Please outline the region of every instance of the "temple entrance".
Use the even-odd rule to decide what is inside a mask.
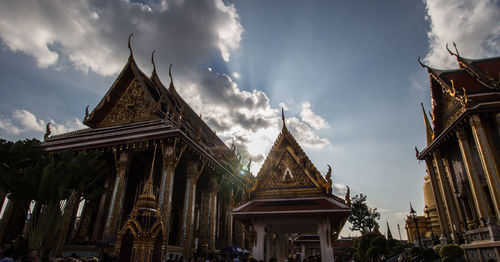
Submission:
[[[249,195],[246,202],[235,209],[231,213],[235,219],[246,225],[245,233],[252,249],[253,257],[258,260],[268,261],[271,257],[283,262],[288,257],[304,259],[306,254],[304,249],[299,252],[293,248],[293,238],[301,234],[311,235],[319,239],[321,262],[334,261],[333,245],[344,225],[350,212],[349,190],[344,200],[332,194],[331,166],[324,178],[317,169],[316,169],[287,128],[283,114],[283,128],[252,185],[248,185],[247,190]]]

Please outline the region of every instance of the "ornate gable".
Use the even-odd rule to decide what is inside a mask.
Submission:
[[[90,115],[86,112],[84,123],[90,127],[106,127],[145,121],[161,118],[157,114],[157,102],[161,95],[152,81],[139,70],[132,56],[120,74],[106,94]]]
[[[99,127],[111,126],[151,120],[160,118],[154,113],[155,104],[153,99],[140,85],[138,80],[134,79],[130,84],[126,90],[101,123],[99,123]]]
[[[273,198],[277,197],[284,198],[290,198],[320,196],[330,195],[332,182],[330,178],[330,171],[325,179],[315,167],[292,135],[287,128],[283,121],[283,128],[266,159],[257,176],[256,181],[248,191],[256,198]]]

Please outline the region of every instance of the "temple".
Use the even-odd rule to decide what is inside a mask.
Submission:
[[[334,260],[334,243],[343,227],[350,213],[350,200],[348,192],[345,200],[332,194],[331,166],[325,177],[322,176],[304,152],[286,126],[285,117],[282,111],[283,127],[258,174],[256,179],[251,187],[247,188],[249,199],[231,212],[236,221],[241,221],[246,227],[247,234],[254,259],[267,261],[271,258],[275,258],[279,261],[283,261],[290,256],[295,256],[293,245],[289,244],[289,239],[298,235],[312,235],[312,238],[318,240],[319,247],[312,246],[306,254],[306,245],[302,245],[300,254],[302,259],[310,255],[320,255],[323,262]]]
[[[135,62],[129,38],[130,56],[122,71],[97,106],[90,113],[87,106],[83,122],[89,128],[52,136],[48,124],[42,148],[49,153],[99,151],[108,168],[102,180],[103,192],[89,199],[65,201],[61,230],[55,233],[54,246],[49,247],[54,256],[68,256],[73,253],[85,257],[100,256],[104,254],[118,256],[120,261],[165,261],[168,256],[176,255],[186,260],[194,254],[207,254],[220,251],[228,247],[253,248],[253,256],[259,259],[272,256],[284,257],[289,253],[284,246],[289,234],[312,234],[321,246],[302,253],[322,255],[323,261],[333,261],[333,244],[350,213],[349,196],[344,200],[332,195],[331,167],[325,179],[315,168],[286,127],[283,115],[283,128],[256,179],[243,164],[233,145],[230,149],[176,91],[170,66],[169,70],[170,84],[166,88],[157,75],[153,52],[152,56],[153,70],[150,77],[143,73]],[[0,243],[14,243],[25,227],[29,218],[15,202],[6,200],[0,226]],[[264,243],[273,246],[264,251]]]
[[[74,152],[89,150],[102,151],[102,156],[108,164],[109,172],[102,182],[105,188],[103,194],[95,199],[72,203],[74,212],[65,212],[65,224],[58,236],[56,255],[66,255],[76,253],[85,256],[97,256],[104,253],[120,256],[120,261],[163,261],[168,254],[172,253],[186,258],[196,252],[210,252],[232,245],[243,246],[242,225],[238,222],[234,223],[229,213],[242,198],[248,181],[253,181],[253,176],[244,169],[234,149],[228,148],[176,91],[170,70],[170,84],[167,89],[159,79],[155,66],[149,78],[140,70],[134,59],[129,39],[130,56],[123,70],[97,106],[89,113],[87,106],[83,123],[90,128],[53,136],[48,128],[43,147],[48,152],[57,153],[68,149]],[[14,204],[10,202],[1,223],[0,237],[3,244],[12,241],[19,233],[25,222],[16,213]]]
[[[468,59],[461,56],[455,45],[455,52],[448,50],[451,55],[456,57],[459,69],[439,70],[420,63],[428,71],[430,79],[432,112],[430,122],[424,109],[423,111],[427,143],[427,147],[420,152],[416,150],[418,159],[426,162],[428,180],[431,187],[426,189],[426,196],[434,198],[429,201],[433,207],[432,223],[439,223],[440,242],[461,244],[469,261],[500,260],[500,235],[498,230],[500,215],[500,94],[500,57],[480,59]]]

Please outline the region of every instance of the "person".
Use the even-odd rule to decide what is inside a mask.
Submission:
[[[38,255],[36,251],[36,250],[31,249],[30,251],[29,249],[25,256],[24,260],[30,262],[38,262]]]
[[[173,254],[171,253],[170,252],[169,257],[166,262],[174,262],[173,258]]]
[[[0,258],[0,262],[14,262],[14,260],[12,256],[13,254],[12,249],[8,248],[10,249],[6,249],[4,253],[3,251],[3,255],[1,259]]]

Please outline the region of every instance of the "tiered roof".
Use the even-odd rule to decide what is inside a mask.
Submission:
[[[474,113],[492,111],[496,111],[500,109],[500,57],[496,57],[481,59],[470,59],[461,57],[455,45],[455,53],[448,49],[449,53],[457,58],[459,69],[445,70],[435,69],[424,64],[419,60],[420,65],[427,69],[430,77],[431,97],[432,110],[431,117],[433,125],[431,139],[428,143],[428,147],[418,154],[418,158],[422,159],[438,144],[451,134],[451,130],[465,119],[467,115]],[[426,123],[426,130],[430,129],[430,124]],[[424,121],[427,116],[424,110]]]

